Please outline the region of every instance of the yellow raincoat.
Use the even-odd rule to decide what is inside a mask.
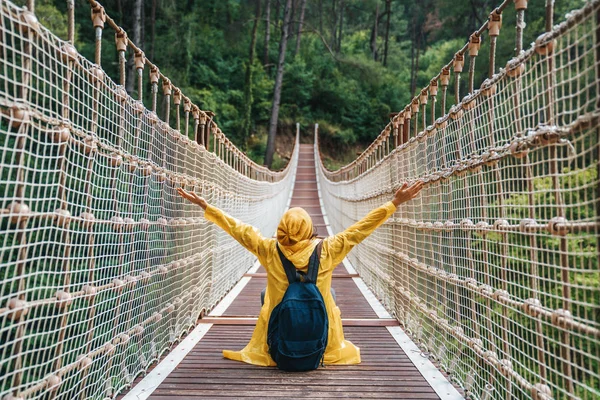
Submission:
[[[205,217],[220,227],[256,256],[267,272],[267,287],[264,304],[261,309],[257,323],[251,339],[245,348],[240,351],[223,350],[223,354],[225,358],[262,366],[276,366],[268,351],[267,338],[268,322],[273,309],[281,301],[288,286],[288,281],[277,251],[276,245],[279,240],[282,252],[298,269],[307,272],[309,258],[319,240],[312,237],[313,229],[312,221],[306,211],[300,208],[292,208],[285,213],[278,227],[277,239],[263,237],[257,229],[241,222],[213,206],[207,206],[205,213]],[[353,247],[362,241],[393,214],[397,208],[391,201],[373,210],[362,219],[341,233],[324,239],[321,254],[317,286],[323,296],[329,319],[328,343],[324,356],[324,363],[329,364],[357,364],[361,362],[360,349],[344,338],[340,311],[334,301],[330,291],[333,270],[340,263]]]

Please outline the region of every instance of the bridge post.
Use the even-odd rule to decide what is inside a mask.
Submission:
[[[392,120],[393,128],[392,132],[393,142],[393,149],[397,148],[398,146],[398,138],[400,126],[399,119],[400,121],[400,113],[399,113],[394,116]]]
[[[470,58],[469,71],[469,85],[468,94],[473,94],[474,88],[474,78],[476,58],[478,54],[481,44],[481,39],[479,34],[476,32],[470,36],[468,47],[469,54]]]
[[[127,34],[122,28],[115,33],[115,39],[119,62],[119,81],[121,86],[125,86],[126,82],[126,58],[125,53],[127,48],[128,42]]]
[[[421,106],[422,121],[423,131],[426,131],[427,126],[426,113],[426,107],[428,103],[428,91],[429,93],[428,87],[426,87],[420,92],[419,99],[419,103]]]
[[[176,110],[175,109],[176,121],[176,129],[180,134],[181,132],[180,109],[180,108],[182,97],[181,90],[175,87],[174,86],[173,100]]]
[[[447,89],[449,85],[450,77],[450,69],[446,67],[442,69],[440,76],[440,83],[442,87],[441,113],[443,115],[447,114],[446,113],[447,90]]]
[[[95,64],[100,67],[101,63],[101,57],[102,35],[104,26],[106,19],[106,14],[104,8],[100,5],[96,3],[92,10],[91,16],[95,30]],[[33,0],[30,1],[33,3]]]
[[[523,48],[523,33],[525,26],[525,11],[527,7],[528,0],[515,0],[516,18],[516,39],[515,52],[517,56],[520,54]]]
[[[220,134],[217,130],[215,133],[215,155],[216,153],[217,157],[221,157],[222,149],[222,143],[221,139]]]
[[[415,97],[412,101],[411,106],[411,110],[413,118],[414,123],[413,124],[413,137],[417,136],[419,131],[418,128],[419,123],[418,119],[419,107],[419,97]]]
[[[158,87],[158,83],[160,75],[159,69],[154,65],[151,64],[150,68],[150,72],[149,75],[151,84],[152,102],[152,108],[151,108],[154,113],[157,113],[157,101]]]
[[[389,149],[391,129],[391,124],[388,124],[386,127],[384,140],[382,144],[383,150],[382,148],[382,153],[383,153],[382,157],[384,157],[388,155],[390,150]]]
[[[221,157],[225,164],[228,164],[227,157],[228,159],[228,144],[225,139],[221,136],[221,140],[220,153]]]
[[[400,146],[403,142],[403,138],[405,129],[405,114],[404,112],[400,112],[398,116],[398,129],[396,135],[396,147]]]
[[[435,78],[430,81],[429,88],[429,94],[431,98],[431,106],[430,110],[431,114],[431,125],[434,125],[436,120],[435,116],[435,112],[436,98],[438,91],[438,80]]]
[[[168,78],[164,77],[162,79],[162,86],[164,98],[165,111],[164,114],[164,120],[167,124],[167,126],[170,126],[170,106],[172,90],[172,86],[170,81]]]
[[[381,139],[379,139],[375,144],[371,150],[370,153],[370,167],[373,167],[376,163],[378,159],[379,152],[381,145]]]
[[[392,129],[391,124],[387,124],[385,132],[385,136],[382,145],[382,158],[387,156],[389,153],[389,146],[390,142],[391,130]]]
[[[492,78],[495,72],[495,65],[496,45],[502,23],[502,13],[500,9],[496,9],[491,12],[488,18],[488,33],[490,40],[490,45],[489,66],[488,77]]]
[[[143,102],[143,72],[145,65],[146,61],[145,54],[140,50],[136,48],[134,55],[134,60],[137,73],[138,85],[138,100]]]
[[[211,133],[212,131],[213,137],[213,151],[216,152],[217,144],[217,134],[219,129],[218,128],[216,125],[214,125],[212,118],[209,120],[210,128]]]
[[[464,55],[460,51],[455,54],[453,61],[453,68],[455,76],[455,104],[460,104],[460,75],[463,70],[464,64]]]
[[[205,127],[205,142],[207,150],[208,150],[210,145],[211,140],[211,131],[214,135],[214,132],[216,128],[216,124],[214,124],[214,121],[215,113],[211,111],[206,111],[207,119],[207,123]]]
[[[207,120],[207,116],[205,112],[201,111],[200,110],[199,117],[199,121],[198,134],[200,138],[201,136],[201,144],[205,147],[208,152],[209,150],[209,145],[211,143],[206,140],[206,130],[207,126],[206,124]]]
[[[189,139],[189,121],[190,113],[192,105],[190,99],[184,96],[183,98],[184,104],[183,109],[184,107],[185,129],[184,136]]]
[[[409,129],[410,131],[411,118],[412,114],[410,105],[409,105],[405,107],[404,111],[404,115],[405,119],[403,137],[402,144],[407,143],[409,139],[410,134]]]
[[[200,112],[199,108],[195,105],[193,105],[191,110],[193,119],[194,120],[193,124],[194,140],[197,144],[203,145],[202,138],[203,140],[203,135],[199,132],[199,128],[200,122],[199,123],[200,116]]]

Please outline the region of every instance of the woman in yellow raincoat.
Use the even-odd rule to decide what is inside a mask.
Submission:
[[[196,194],[182,189],[177,189],[181,196],[202,207],[205,211],[205,217],[216,224],[256,256],[267,272],[267,288],[264,302],[252,338],[246,347],[240,351],[223,350],[223,354],[226,358],[262,366],[276,366],[270,355],[267,343],[267,331],[269,318],[274,307],[280,303],[288,286],[288,281],[276,247],[278,245],[287,259],[298,269],[307,272],[309,258],[319,241],[314,233],[312,221],[308,213],[303,208],[292,208],[285,212],[278,226],[276,239],[263,237],[257,229],[241,222],[208,203]],[[331,293],[331,283],[333,270],[342,261],[352,248],[367,237],[396,211],[397,206],[417,196],[423,185],[419,180],[412,185],[404,184],[395,194],[392,200],[373,210],[362,219],[344,231],[323,240],[317,283],[317,287],[323,296],[329,320],[328,342],[324,356],[324,364],[357,364],[361,362],[359,347],[344,339],[340,310],[336,305]]]

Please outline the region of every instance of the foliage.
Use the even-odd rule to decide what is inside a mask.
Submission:
[[[380,56],[384,49],[386,15],[383,1],[346,0],[342,11],[338,1],[308,1],[300,52],[293,58],[294,45],[290,46],[285,70],[280,120],[300,121],[304,126],[326,121],[332,129],[321,130],[324,135],[331,134],[323,141],[338,162],[349,157],[336,149],[364,148],[377,136],[389,120],[389,113],[401,110],[410,101],[413,58],[419,53],[416,90],[425,87],[487,17],[493,6],[486,1],[457,2],[448,0],[433,0],[417,4],[403,0],[392,0],[387,65],[372,57],[371,41],[377,5],[379,10],[378,33],[375,43]],[[158,0],[155,22],[150,19],[152,2],[144,2],[143,43],[139,44],[167,76],[202,108],[216,112],[216,121],[230,138],[243,149],[250,145],[243,134],[245,74],[254,16],[255,0],[205,1],[174,1]],[[269,121],[274,81],[272,65],[276,62],[283,6],[279,8],[280,15],[275,14],[277,7],[273,3],[268,65],[261,64],[264,47],[265,23],[259,24],[256,55],[252,71],[252,108],[249,135],[264,135]],[[61,37],[66,38],[66,3],[58,0],[39,0],[35,11],[42,22]],[[81,0],[76,5],[77,46],[86,57],[93,59],[93,28],[89,20],[89,5]],[[503,34],[498,38],[497,69],[514,55],[514,35],[507,31],[514,29],[515,13],[510,5],[504,13]],[[544,2],[530,2],[526,18],[525,47],[544,31]],[[132,29],[132,0],[105,0],[103,4],[108,14],[128,31]],[[103,43],[103,67],[116,80],[118,73],[112,31],[106,28]],[[489,50],[486,36],[476,66],[476,86],[487,77]],[[565,12],[584,3],[578,0],[556,6],[556,22],[560,21]],[[448,107],[455,92],[452,84],[448,91]],[[290,34],[294,42],[298,25],[292,25]],[[257,162],[261,156],[256,150],[248,152]],[[466,93],[466,79],[462,79],[461,94]],[[344,17],[341,34],[339,30],[340,13]],[[150,88],[145,87],[145,97],[149,102]],[[151,37],[152,23],[156,32],[156,38]],[[423,35],[417,42],[416,34]]]

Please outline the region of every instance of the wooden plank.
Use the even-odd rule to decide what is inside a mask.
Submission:
[[[273,368],[265,368],[264,370],[256,371],[248,371],[244,373],[244,379],[255,379],[268,381],[271,384],[282,384],[287,382],[298,381],[301,379],[308,380],[317,384],[323,383],[334,384],[343,384],[348,385],[361,384],[368,375],[368,380],[374,382],[385,382],[385,384],[396,384],[400,385],[410,383],[412,385],[428,385],[419,374],[405,375],[401,375],[395,372],[388,374],[382,374],[378,371],[367,371],[359,376],[345,376],[349,374],[341,374],[336,370],[325,372],[321,372],[317,375],[298,374],[298,376],[290,377],[285,376],[283,372]],[[194,382],[202,382],[207,380],[216,381],[221,380],[224,384],[230,380],[239,380],[238,374],[219,374],[216,378],[211,376],[216,369],[199,368],[192,370],[188,370],[184,369],[175,371],[170,375],[170,381],[175,382],[182,380],[189,382],[190,378],[194,378]],[[200,376],[197,372],[203,372]]]
[[[219,325],[256,325],[258,318],[247,318],[225,316],[221,317],[204,317],[197,322]],[[344,319],[343,317],[342,322],[343,327],[358,326],[364,327],[375,326],[379,327],[392,326],[399,326],[398,320],[383,318],[377,319]]]
[[[418,393],[431,393],[433,390],[428,385],[422,386],[418,386],[413,383],[409,386],[403,385],[395,385],[388,383],[384,386],[370,385],[368,381],[363,381],[359,384],[351,385],[320,385],[320,392],[345,392],[350,391],[391,392]],[[261,391],[275,391],[280,392],[283,386],[286,392],[290,392],[305,391],[307,385],[311,381],[304,381],[298,383],[293,379],[282,379],[281,383],[275,384],[267,380],[260,382]],[[163,391],[174,390],[196,390],[200,387],[194,382],[170,382],[160,386]],[[224,382],[228,385],[225,390],[240,390],[247,386],[246,378],[244,376],[244,381],[230,381]],[[223,382],[202,382],[201,390],[223,390]]]
[[[335,279],[346,278],[352,278],[359,277],[359,274],[334,274],[331,276]],[[256,272],[258,273],[247,273],[243,275],[244,277],[265,278],[267,277],[267,273],[260,273]]]
[[[363,363],[349,366],[328,365],[315,371],[304,373],[287,373],[274,368],[265,368],[224,359],[221,353],[222,348],[237,349],[243,347],[253,332],[253,326],[239,326],[215,325],[191,353],[165,381],[151,398],[155,399],[210,398],[215,397],[232,398],[375,398],[434,399],[438,398],[414,366],[402,352],[384,327],[350,327],[345,329],[346,337],[361,348]],[[281,390],[285,386],[285,396]]]
[[[315,198],[315,195],[312,193],[301,193],[299,194],[295,192],[292,201],[301,201],[313,199]]]
[[[299,207],[307,209],[305,208],[313,207],[318,209],[318,213],[316,214],[322,214],[320,208],[320,203],[318,198],[309,198],[299,201],[293,201],[291,202],[290,207]]]
[[[210,390],[170,391],[164,391],[159,389],[149,398],[155,400],[164,400],[176,398],[180,400],[194,400],[210,398],[225,398],[229,399],[236,398],[258,398],[281,399],[290,400],[290,395],[281,395],[286,391],[283,387],[278,391],[249,391],[245,390],[239,391],[234,391],[223,388],[219,390]],[[305,391],[293,394],[294,399],[306,398],[311,399],[322,399],[343,398],[354,399],[361,398],[384,399],[438,399],[439,397],[434,393],[379,393],[363,392],[359,394],[354,392],[341,392],[334,395],[327,394],[327,397],[315,397],[315,394],[321,394],[321,392],[314,392],[307,389]]]

